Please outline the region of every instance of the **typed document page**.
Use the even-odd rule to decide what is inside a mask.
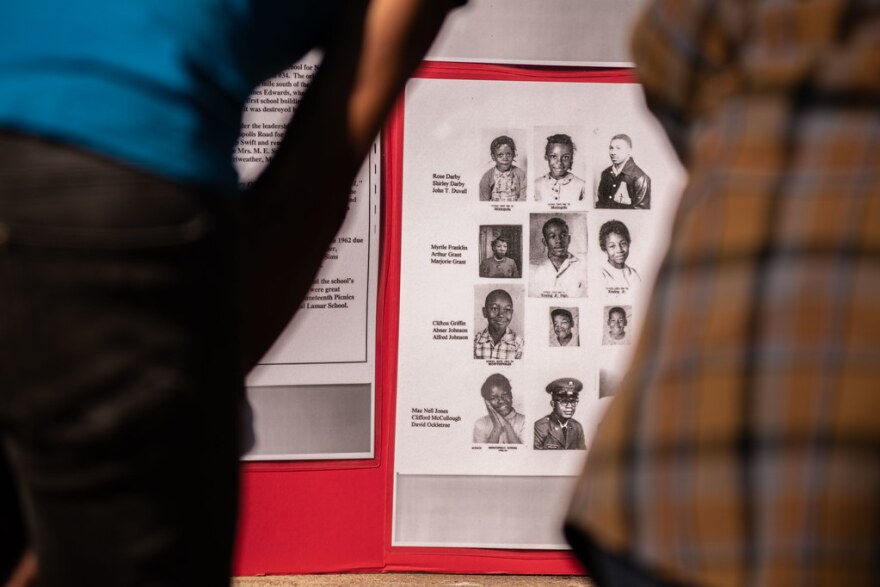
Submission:
[[[326,252],[321,269],[291,323],[247,378],[248,397],[253,410],[256,445],[244,458],[250,460],[331,459],[369,458],[373,457],[376,305],[379,244],[379,152],[377,140],[352,186],[346,221]],[[313,54],[257,88],[244,108],[241,133],[234,157],[243,186],[257,178],[282,141],[286,126],[319,66],[320,56]],[[295,256],[276,268],[280,275],[298,262]],[[292,185],[290,197],[297,198],[296,185]]]

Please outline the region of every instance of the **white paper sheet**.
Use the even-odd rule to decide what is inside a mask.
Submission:
[[[248,460],[323,459],[371,458],[373,454],[376,302],[378,269],[380,204],[379,145],[378,139],[352,186],[349,211],[344,224],[327,253],[311,289],[289,326],[247,378],[248,396],[253,407],[256,447],[244,458]],[[290,69],[262,84],[252,95],[243,113],[242,132],[235,158],[242,183],[255,180],[284,136],[284,129],[321,60],[315,52]]]
[[[583,385],[573,418],[584,429],[586,448],[609,399],[613,382],[622,374],[644,317],[646,297],[668,239],[667,228],[684,176],[659,128],[645,110],[637,84],[417,80],[409,82],[405,106],[400,332],[395,469],[398,476],[463,476],[507,476],[515,478],[574,476],[580,472],[587,451],[535,449],[535,423],[551,413],[551,396],[545,388],[560,377]],[[650,176],[652,193],[650,210],[596,210],[595,200],[601,172],[610,165],[609,140],[622,132],[632,140],[631,158]],[[526,419],[521,444],[475,442],[475,424],[489,414],[480,387],[492,374],[502,374],[510,381],[513,408]],[[507,291],[514,307],[509,326],[523,341],[522,357],[497,360],[475,359],[474,337],[488,325],[483,313],[488,292],[499,289]],[[548,135],[569,134],[576,148],[571,171],[584,181],[585,199],[577,201],[534,200],[536,179],[550,171],[544,153]],[[508,202],[480,201],[479,182],[495,164],[489,152],[492,139],[503,134],[515,139],[516,165],[527,173],[527,200]],[[579,260],[572,266],[582,290],[535,283],[539,266],[549,261],[541,229],[550,218],[564,219],[570,234],[569,252]],[[603,273],[609,256],[599,248],[600,227],[610,219],[624,222],[632,238],[626,265],[636,269],[641,280],[629,286],[607,283]],[[519,526],[526,536],[509,536],[475,544],[467,527],[457,526],[435,541],[396,535],[393,543],[547,548],[547,531],[527,521]],[[480,262],[494,256],[490,240],[503,233],[514,243],[508,250],[518,268],[519,278],[480,277]],[[559,307],[571,313],[576,345],[560,346],[550,313]],[[627,322],[621,340],[609,339],[608,313],[620,307]],[[543,514],[534,524],[558,524],[556,517]],[[478,526],[490,520],[475,516],[471,522]],[[396,519],[395,528],[407,527],[407,520]]]

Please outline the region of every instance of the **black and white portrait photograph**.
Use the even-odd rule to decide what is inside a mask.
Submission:
[[[515,409],[511,382],[506,376],[500,373],[493,373],[483,382],[480,391],[487,414],[476,420],[473,429],[473,443],[502,444],[523,444],[525,436],[525,425],[526,421],[524,415]]]
[[[523,297],[522,286],[515,285],[499,287],[495,284],[475,286],[475,323],[478,329],[474,339],[474,359],[512,361],[523,357],[524,340],[520,333],[523,333]]]
[[[481,225],[479,229],[479,248],[481,260],[479,266],[479,276],[483,278],[520,278],[522,274],[522,256],[523,246],[521,225]]]
[[[549,314],[550,319],[549,338],[549,347],[579,347],[579,309],[576,307],[551,307]]]
[[[629,135],[620,133],[611,137],[608,148],[608,154],[611,164],[601,172],[595,208],[630,209],[651,209],[651,179],[636,163],[633,157],[633,140]]]
[[[598,234],[599,248],[603,252],[602,273],[603,282],[609,293],[624,293],[631,287],[641,285],[641,278],[637,270],[628,264],[632,240],[630,231],[626,224],[619,220],[614,219],[604,222],[601,226]]]
[[[631,322],[631,306],[628,305],[624,306],[605,306],[603,313],[603,328],[602,345],[629,345],[632,341],[631,331],[629,325]]]
[[[574,417],[583,385],[580,380],[570,377],[563,377],[553,381],[546,386],[545,391],[550,397],[551,412],[534,423],[534,450],[584,450],[586,447],[583,427]]]
[[[488,156],[488,167],[481,177],[479,184],[479,197],[481,201],[504,202],[525,201],[527,196],[527,157],[525,141],[526,131],[517,129],[502,129],[504,130],[489,133],[491,138],[487,140],[485,151]]]
[[[530,214],[530,256],[529,297],[585,297],[587,293],[587,268],[586,264],[587,242],[586,216],[582,213],[562,213],[558,214]]]
[[[541,153],[545,166],[536,174],[537,178],[534,183],[534,200],[538,202],[558,202],[575,203],[582,202],[586,196],[586,182],[579,175],[574,172],[577,147],[571,135],[565,132],[555,132],[546,136],[542,142]],[[536,135],[541,134],[541,129],[536,129]],[[582,169],[583,165],[578,165],[576,169]]]

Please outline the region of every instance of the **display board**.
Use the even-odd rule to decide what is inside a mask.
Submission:
[[[359,461],[248,464],[244,475],[242,525],[237,574],[367,571],[425,571],[475,573],[582,573],[558,536],[571,482],[585,455],[583,450],[537,452],[534,448],[534,423],[551,410],[545,387],[560,366],[583,383],[586,409],[579,404],[574,415],[588,432],[606,399],[599,397],[603,370],[617,373],[628,352],[628,345],[602,345],[602,314],[610,303],[640,307],[642,292],[609,289],[602,276],[602,262],[608,262],[598,243],[598,232],[605,221],[618,217],[630,226],[633,243],[627,263],[637,270],[645,290],[653,277],[655,260],[666,244],[664,230],[683,177],[652,121],[622,108],[627,103],[639,109],[639,92],[629,69],[565,68],[536,72],[533,68],[435,63],[424,66],[400,103],[382,138],[385,199],[378,311],[375,458]],[[538,318],[524,316],[522,331],[526,339],[522,357],[500,365],[473,358],[473,335],[485,325],[475,305],[479,288],[501,280],[479,277],[480,226],[531,225],[532,214],[555,214],[550,203],[524,200],[502,211],[501,204],[479,200],[477,184],[491,162],[482,127],[472,124],[459,140],[475,143],[458,154],[461,145],[435,141],[428,188],[433,190],[434,171],[467,177],[467,205],[460,203],[456,217],[444,221],[438,212],[419,209],[417,199],[433,197],[407,191],[407,181],[419,182],[419,172],[407,171],[407,112],[440,97],[432,88],[457,85],[445,99],[467,103],[475,92],[485,97],[488,83],[505,95],[571,92],[570,103],[580,103],[585,95],[606,101],[617,116],[606,118],[599,133],[588,119],[581,119],[585,138],[578,148],[591,198],[557,211],[584,215],[588,294],[585,298],[528,296],[526,260],[531,234],[524,238],[523,274],[508,281],[522,285],[522,313],[537,312]],[[596,210],[593,193],[610,161],[608,139],[619,130],[631,130],[634,156],[654,180],[650,210]],[[531,420],[521,447],[473,443],[473,425],[486,408],[480,396],[480,379],[496,371],[511,372],[515,406]],[[418,283],[427,277],[407,276],[406,262],[416,262],[443,272],[457,270],[453,265],[430,263],[432,240],[467,246],[470,251],[458,281],[446,274],[420,313],[405,309],[425,294]],[[550,322],[539,315],[558,306],[578,308],[579,347],[550,348]],[[420,437],[422,427],[411,426],[415,397],[421,407],[443,409],[461,421],[435,429],[455,436]],[[433,340],[434,319],[453,322],[435,314],[449,303],[459,305],[455,320],[466,322],[466,339]],[[539,140],[538,156],[527,146],[528,182],[533,184],[545,162]],[[485,469],[454,457],[436,458],[430,451],[460,450],[490,465]],[[490,530],[487,535],[464,536],[467,525],[453,522],[467,517],[480,520],[479,528]],[[563,127],[577,126],[570,108],[555,110]],[[554,127],[538,118],[524,123],[525,129]],[[415,497],[401,496],[400,475],[416,483],[402,489]],[[409,468],[421,456],[433,470]],[[499,121],[483,120],[490,132],[505,126]],[[433,216],[438,222],[434,230],[418,224]],[[577,112],[589,114],[594,103],[587,99]],[[529,360],[532,351],[531,375],[518,363]],[[420,245],[413,233],[431,233]],[[455,171],[458,156],[469,171]],[[416,367],[412,374],[401,368],[404,361]],[[515,541],[497,538],[509,530]],[[439,399],[462,406],[443,408]],[[641,318],[631,314],[635,332]],[[540,520],[531,526],[518,520]],[[413,536],[408,527],[426,534]],[[530,519],[532,511],[546,513]]]
[[[666,230],[684,176],[657,126],[647,115],[626,54],[626,30],[644,0],[507,0],[474,0],[452,17],[384,129],[380,157],[377,149],[353,194],[368,209],[370,246],[341,249],[369,268],[367,281],[378,285],[374,306],[366,306],[368,338],[376,334],[365,364],[371,372],[369,411],[352,396],[332,394],[345,388],[346,365],[325,361],[330,388],[314,380],[307,361],[292,367],[298,353],[322,353],[312,342],[328,330],[321,325],[326,313],[295,319],[288,334],[249,379],[249,396],[255,405],[257,445],[243,471],[241,524],[235,570],[237,575],[404,571],[456,573],[566,574],[584,573],[561,540],[560,526],[573,478],[583,462],[594,427],[623,368],[644,314],[644,300],[668,237]],[[558,380],[579,388],[577,401],[558,402],[581,428],[581,441],[540,441],[539,424],[557,411],[547,387]],[[507,292],[511,350],[507,356],[478,356],[475,340],[488,329],[496,289]],[[604,172],[611,166],[612,138],[624,134],[630,139],[629,152],[647,180],[602,188],[606,203],[597,207]],[[567,134],[573,144],[572,180],[546,193],[538,179],[551,172],[547,137]],[[369,428],[369,450],[310,447],[305,429],[325,438],[348,426],[365,428]],[[541,280],[553,246],[578,269],[574,288]],[[518,179],[498,179],[492,141],[503,135],[513,140]],[[493,416],[482,389],[493,375],[502,375],[510,386],[509,399]],[[566,225],[568,243],[560,248],[544,227]],[[615,220],[630,234],[620,268],[620,230],[602,229]],[[359,321],[339,320],[336,331],[361,333]],[[505,403],[505,388],[494,378],[488,394]],[[362,217],[347,238],[365,238]],[[329,281],[343,275],[328,261]],[[350,385],[365,384],[359,370]],[[353,268],[343,272],[362,285]],[[508,247],[496,256],[500,236]],[[650,197],[646,202],[643,183],[650,182]],[[509,427],[495,425],[506,415]]]

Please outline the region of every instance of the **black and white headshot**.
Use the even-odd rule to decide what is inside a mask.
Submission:
[[[576,148],[572,139],[568,134],[559,133],[547,137],[544,152],[544,158],[549,169],[534,182],[534,197],[535,201],[576,203],[583,200],[585,196],[585,181],[571,172]]]
[[[650,209],[651,197],[651,179],[635,162],[632,155],[633,141],[627,134],[618,134],[611,138],[609,146],[609,154],[611,165],[602,171],[597,192],[596,208]]]
[[[607,257],[602,265],[602,273],[604,284],[609,291],[624,292],[630,287],[641,283],[641,278],[637,271],[627,264],[632,241],[629,230],[625,224],[618,220],[610,220],[602,224],[599,233],[599,245],[601,250],[606,253]]]
[[[522,240],[522,227],[518,225],[493,225],[480,227],[479,242],[479,249],[482,259],[479,266],[479,276],[486,278],[521,278]]]
[[[481,386],[481,394],[488,414],[475,421],[473,431],[473,443],[501,444],[523,444],[526,418],[516,411],[513,404],[512,386],[508,378],[498,372],[489,376]]]
[[[485,321],[486,325],[482,330],[476,333],[474,340],[474,359],[490,359],[506,361],[511,361],[522,358],[524,343],[523,339],[511,325],[515,314],[519,315],[517,323],[522,324],[521,312],[515,312],[515,306],[522,308],[522,299],[518,290],[513,288],[502,288],[492,289],[486,293],[484,300],[479,300],[480,293],[488,288],[477,286],[476,290],[478,298],[477,303],[482,305],[480,312]],[[510,292],[516,292],[517,304]]]
[[[535,422],[534,427],[534,448],[538,450],[566,450],[577,449],[582,450],[586,449],[583,427],[578,421],[573,418],[579,401],[579,395],[583,387],[582,383],[578,379],[572,378],[561,378],[555,380],[546,386],[545,390],[551,397],[551,413]]]
[[[550,308],[550,330],[549,343],[550,347],[579,347],[578,308],[574,307],[569,308],[557,307]]]
[[[506,135],[495,136],[491,142],[488,149],[493,165],[482,176],[479,185],[480,200],[499,202],[522,201],[526,200],[527,176],[525,168],[517,165],[518,150],[514,138]]]
[[[585,297],[587,293],[587,269],[584,261],[586,250],[586,222],[583,214],[562,214],[558,215],[532,214],[530,225],[531,242],[530,247],[530,262],[529,295],[535,297]],[[576,255],[569,250],[574,245],[583,252],[583,256]],[[577,234],[573,234],[572,229],[577,230]]]
[[[606,306],[604,312],[605,321],[604,325],[602,343],[604,345],[627,345],[631,344],[631,333],[628,327],[630,320],[631,306]]]

